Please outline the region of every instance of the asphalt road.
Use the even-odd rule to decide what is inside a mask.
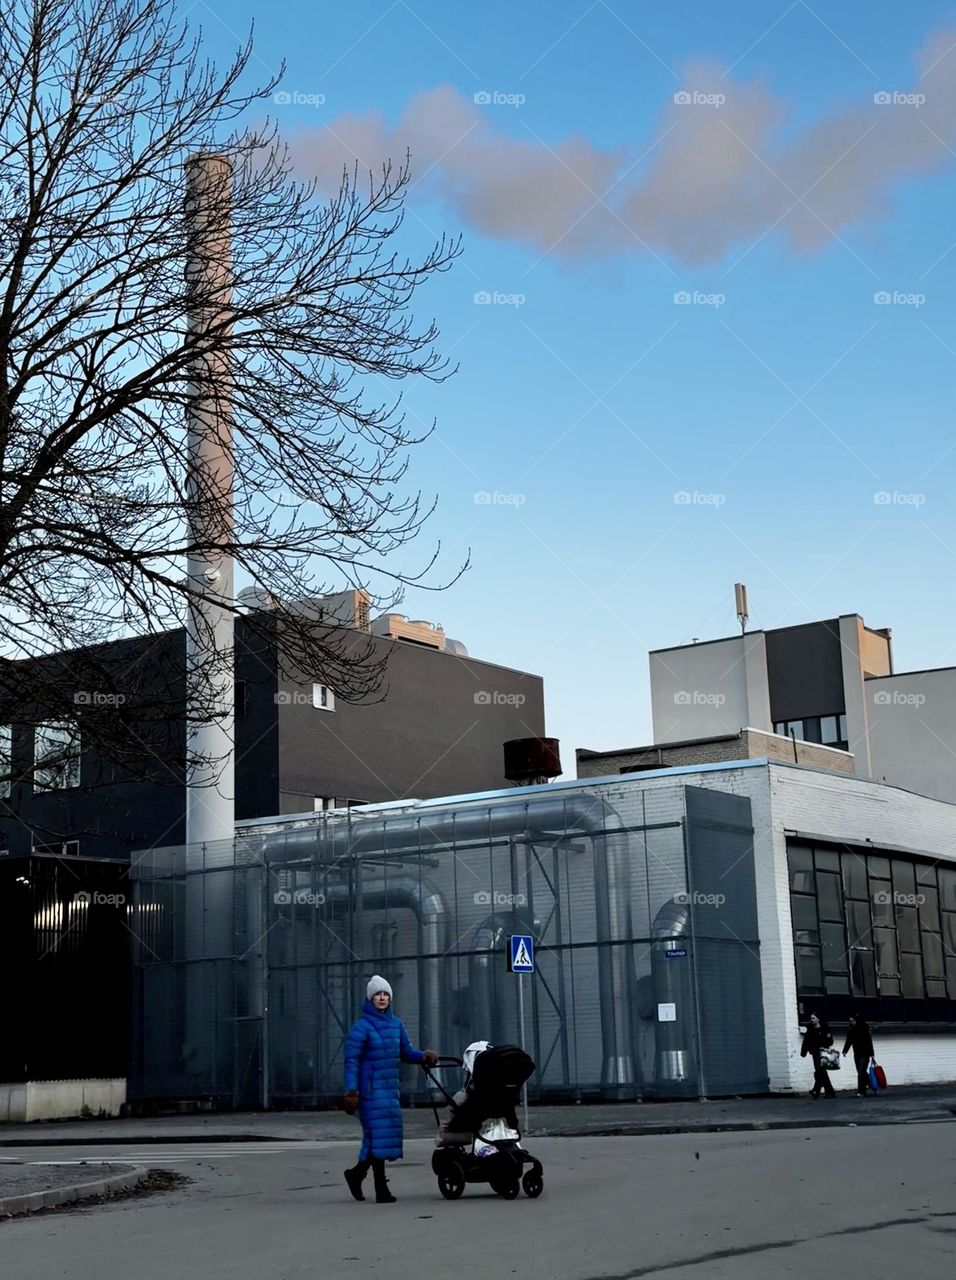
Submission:
[[[669,1280],[764,1280],[816,1274],[863,1280],[950,1280],[956,1272],[956,1124],[931,1123],[861,1128],[648,1137],[541,1139],[532,1148],[545,1165],[546,1189],[540,1200],[501,1201],[484,1188],[469,1186],[460,1202],[442,1201],[430,1170],[430,1142],[406,1142],[406,1160],[389,1172],[399,1203],[387,1207],[348,1199],[340,1171],[354,1157],[354,1144],[319,1143],[45,1149],[44,1160],[115,1159],[174,1169],[195,1180],[186,1189],[142,1199],[0,1224],[0,1275],[18,1280],[100,1280],[104,1274],[128,1274],[143,1280],[199,1275],[208,1280],[304,1280],[418,1275],[427,1280],[460,1280],[468,1273],[486,1280],[626,1280],[665,1274]]]

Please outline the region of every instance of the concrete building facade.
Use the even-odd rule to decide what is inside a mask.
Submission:
[[[737,734],[745,727],[851,752],[856,774],[946,800],[956,800],[956,666],[906,674],[894,671],[891,630],[869,628],[857,614],[849,614],[833,619],[654,651],[649,656],[654,743],[661,746]]]

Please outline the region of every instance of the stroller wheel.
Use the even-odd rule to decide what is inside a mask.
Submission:
[[[507,1200],[513,1200],[519,1195],[520,1189],[520,1182],[515,1178],[514,1180],[496,1180],[491,1182],[492,1190],[499,1196]]]
[[[440,1192],[445,1199],[455,1200],[461,1197],[466,1183],[464,1171],[459,1163],[455,1161],[447,1164],[438,1175],[438,1185]]]
[[[542,1194],[543,1188],[543,1178],[539,1171],[532,1169],[525,1173],[522,1179],[522,1186],[526,1195],[530,1198],[536,1198]]]

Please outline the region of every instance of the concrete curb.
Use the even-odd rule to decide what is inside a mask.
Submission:
[[[114,1192],[132,1190],[148,1177],[148,1169],[140,1166],[131,1166],[127,1172],[64,1187],[21,1195],[0,1197],[0,1218],[7,1218]]]
[[[669,1124],[632,1126],[625,1125],[588,1128],[531,1129],[528,1138],[561,1137],[599,1137],[642,1136],[746,1132],[853,1127],[871,1127],[920,1123],[937,1123],[948,1122],[954,1117],[949,1114],[944,1113],[937,1115],[898,1117],[885,1116],[872,1118],[822,1120],[818,1119],[740,1122],[732,1121],[692,1125]]]

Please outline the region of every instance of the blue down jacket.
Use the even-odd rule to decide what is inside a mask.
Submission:
[[[344,1093],[359,1092],[359,1116],[363,1130],[363,1139],[358,1159],[400,1159],[403,1153],[403,1134],[399,1090],[399,1060],[419,1065],[425,1054],[412,1046],[404,1024],[388,1009],[382,1012],[366,999],[360,1017],[349,1030],[345,1046]]]

